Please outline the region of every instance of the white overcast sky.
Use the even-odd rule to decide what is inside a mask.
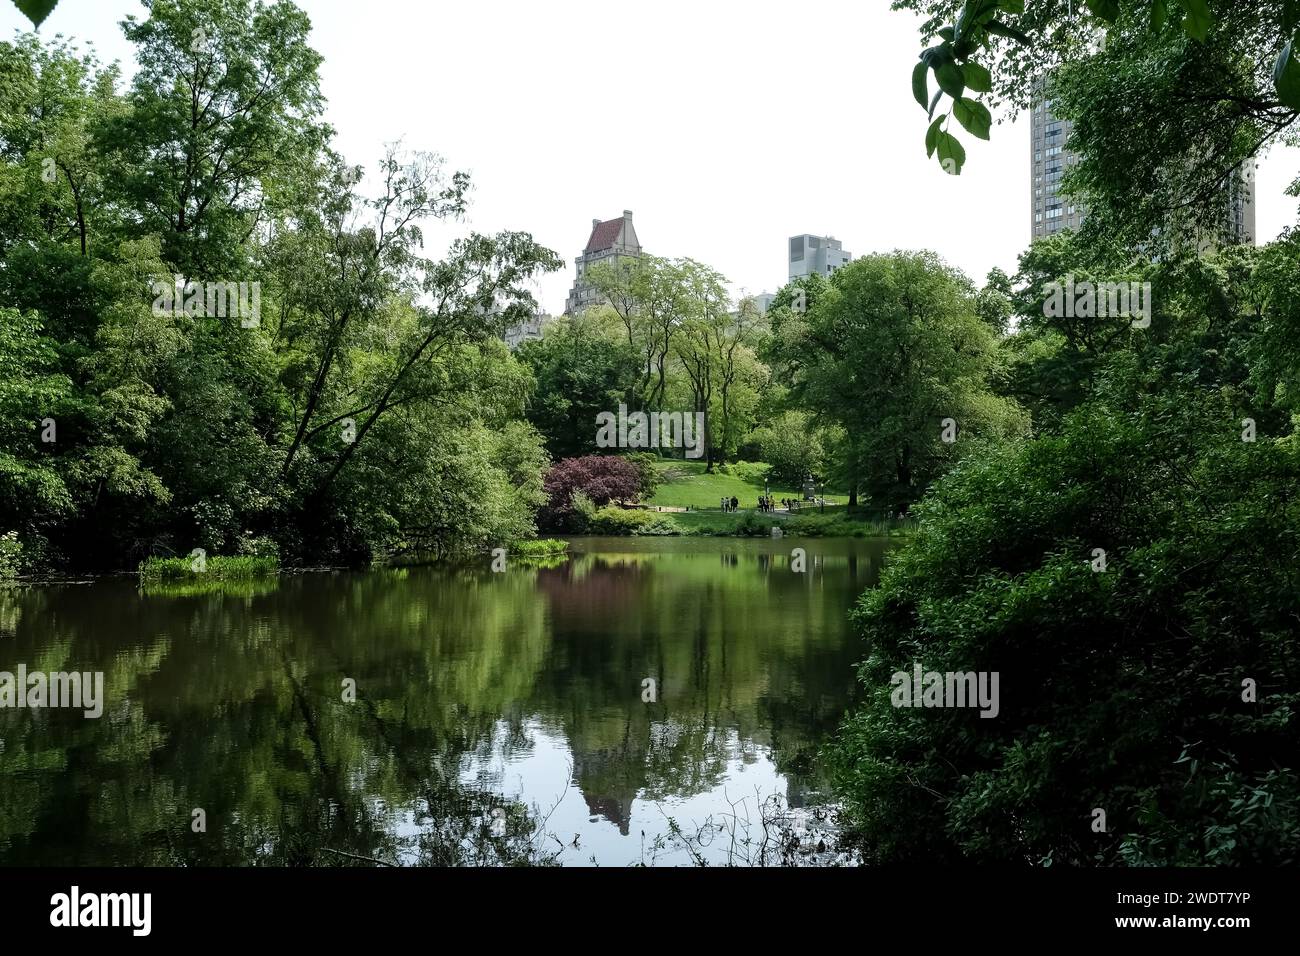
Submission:
[[[969,159],[961,177],[946,176],[924,153],[925,116],[910,95],[910,72],[921,46],[914,18],[889,11],[886,0],[667,0],[635,4],[565,0],[296,0],[313,20],[313,46],[323,54],[322,86],[343,155],[371,170],[389,140],[440,153],[452,168],[469,170],[475,185],[468,226],[481,231],[524,229],[565,258],[566,269],[541,281],[537,292],[546,311],[560,311],[593,218],[610,219],[631,208],[641,242],[654,255],[694,257],[719,269],[739,292],[775,291],[785,282],[787,237],[807,232],[838,237],[854,255],[900,248],[931,248],[978,280],[994,265],[1011,271],[1029,238],[1028,127],[1024,119],[996,126],[987,145],[964,134]],[[144,11],[138,0],[64,0],[40,31],[93,39],[103,60],[120,60],[129,76],[132,54],[117,25],[125,14]],[[1296,203],[1282,192],[1300,165],[1300,151],[1277,150],[1261,162],[1257,191],[1259,240],[1267,241],[1296,219]],[[0,37],[27,24],[8,0],[0,0]],[[428,248],[435,253],[454,230],[430,227]]]

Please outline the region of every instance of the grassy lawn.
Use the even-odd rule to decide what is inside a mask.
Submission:
[[[828,506],[826,512],[810,511],[789,517],[766,515],[751,511],[724,514],[717,510],[674,513],[666,517],[686,535],[712,535],[754,537],[768,537],[773,526],[780,527],[786,535],[792,537],[879,537],[905,535],[913,528],[912,522],[905,520],[873,519],[858,511],[848,515],[843,507],[835,508]]]
[[[741,509],[754,509],[765,488],[762,478],[765,466],[759,463],[741,463],[731,466],[733,474],[723,474],[716,468],[714,474],[706,474],[703,461],[662,461],[656,464],[662,482],[655,495],[646,502],[651,505],[685,507],[718,510],[722,496],[739,498]],[[770,487],[773,498],[801,498],[801,490],[777,484]],[[827,502],[844,503],[847,496],[827,493]]]

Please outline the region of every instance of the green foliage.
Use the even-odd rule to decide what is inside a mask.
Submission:
[[[374,444],[359,456],[354,470],[342,481],[337,498],[348,524],[340,527],[340,535],[360,535],[365,542],[384,542],[384,548],[371,548],[379,558],[413,552],[438,557],[476,553],[503,540],[526,538],[535,533],[535,513],[545,500],[540,477],[548,462],[538,436],[527,423],[513,422],[496,432],[467,416],[430,414],[416,417],[401,411],[377,429]],[[397,458],[390,449],[404,449],[405,457]]]
[[[703,455],[708,467],[735,454],[741,440],[751,426],[760,391],[766,381],[766,370],[758,360],[766,325],[752,299],[743,299],[738,308],[732,309],[725,277],[709,266],[690,259],[664,259],[646,255],[638,259],[619,258],[593,266],[585,277],[609,304],[596,315],[612,313],[639,371],[626,385],[631,408],[703,414]]]
[[[1012,309],[1010,298],[1012,290],[1010,278],[999,268],[994,267],[987,276],[985,285],[977,295],[975,305],[976,312],[995,335],[1002,337],[1007,333]]]
[[[1241,441],[1240,413],[1216,391],[1184,388],[1146,396],[1139,408],[1103,399],[1066,417],[1059,433],[966,460],[917,508],[921,521],[915,538],[862,600],[855,619],[868,648],[861,674],[868,701],[846,724],[836,751],[840,789],[869,859],[1038,863],[1248,864],[1294,862],[1300,849],[1300,827],[1295,826],[1298,693],[1285,676],[1294,650],[1300,510],[1287,490],[1300,478],[1300,459],[1289,441]],[[999,671],[1002,709],[994,720],[967,709],[910,709],[891,706],[890,675],[918,664],[931,671]],[[1108,833],[1093,833],[1090,813],[1098,806],[1107,812]],[[1259,682],[1258,703],[1243,701],[1243,678]],[[1105,550],[1105,570],[1096,570],[1097,548]]]
[[[986,107],[977,101],[963,96],[954,102],[954,115],[967,131],[981,139],[988,140],[991,124],[991,115]]]
[[[133,226],[138,235],[161,235],[163,257],[179,274],[204,281],[232,276],[247,268],[246,250],[240,248],[264,201],[261,190],[249,189],[249,182],[264,183],[274,193],[320,160],[330,132],[319,120],[324,108],[317,74],[323,58],[309,46],[310,20],[293,3],[255,4],[249,0],[154,0],[145,19],[129,16],[122,23],[125,38],[133,44],[137,66],[125,108],[112,113],[98,139],[124,204],[137,213]],[[192,102],[203,103],[201,112],[192,108]]]
[[[237,545],[237,556],[244,557],[252,557],[262,559],[273,559],[278,563],[280,559],[279,546],[275,540],[269,537],[246,537],[240,539]]]
[[[1297,62],[1294,47],[1294,38],[1287,40],[1275,63],[1273,78],[1279,99],[1287,106],[1293,109],[1300,109],[1300,62]]]
[[[1249,379],[1261,404],[1275,409],[1292,418],[1300,411],[1300,273],[1296,266],[1300,235],[1289,229],[1281,239],[1256,253],[1244,253],[1222,263],[1214,263],[1206,284],[1233,320],[1229,328],[1245,327],[1258,333],[1251,338],[1237,334],[1235,359],[1243,365],[1249,365]],[[1220,345],[1220,353],[1228,350]]]
[[[751,440],[756,444],[764,462],[770,466],[769,474],[749,477],[761,481],[769,478],[785,487],[801,489],[806,477],[824,475],[826,466],[826,450],[820,430],[816,427],[810,414],[802,411],[792,410],[781,413],[751,434]]]
[[[765,537],[770,536],[771,530],[777,523],[775,519],[764,517],[762,512],[754,511],[745,511],[731,530],[732,534],[741,537]]]
[[[567,541],[556,539],[532,539],[512,542],[507,549],[509,554],[519,557],[536,557],[556,555],[566,553],[570,545]]]
[[[578,516],[578,525],[585,534],[614,536],[631,535],[672,535],[680,533],[671,518],[658,513],[642,509],[626,509],[613,504],[597,507],[585,496],[580,493],[574,496],[574,509]]]
[[[23,547],[16,531],[10,531],[0,536],[0,581],[17,577],[23,567],[22,557]]]
[[[423,257],[423,226],[464,213],[469,180],[426,153],[390,151],[378,163],[379,196],[361,192],[364,173],[334,152],[306,13],[291,3],[262,4],[245,0],[156,0],[122,25],[139,67],[124,91],[118,73],[59,38],[47,43],[30,34],[0,44],[0,524],[19,531],[33,561],[76,568],[128,567],[156,552],[281,553],[293,564],[358,563],[411,550],[469,554],[488,542],[531,536],[548,459],[536,430],[521,418],[534,378],[497,340],[503,329],[536,309],[529,289],[536,274],[560,267],[559,258],[521,231],[463,237],[438,262]],[[210,292],[244,285],[235,301],[254,314],[206,309]]]
[[[596,318],[559,319],[548,327],[542,339],[523,342],[516,356],[532,370],[536,385],[528,404],[527,417],[545,438],[547,450],[553,458],[575,457],[596,452],[597,416],[602,412],[612,412],[633,399],[629,386],[638,373],[637,354],[630,344],[615,338]]]
[[[57,421],[76,408],[72,382],[58,370],[56,345],[44,335],[37,314],[0,308],[0,525],[32,531],[72,511],[72,496],[66,476],[51,448],[58,444],[43,441],[49,426],[43,423],[53,419],[56,427],[52,437],[57,438]]]
[[[1292,236],[1268,246],[1143,260],[1087,235],[1062,235],[1033,244],[1013,281],[996,283],[1020,321],[1003,343],[995,384],[1031,408],[1036,438],[967,457],[919,504],[920,530],[877,589],[865,595],[856,617],[870,654],[861,671],[869,702],[847,722],[835,752],[849,816],[870,858],[1181,866],[1293,862],[1298,848],[1295,699],[1287,673],[1294,646],[1294,553],[1300,528],[1289,488],[1300,468],[1294,436],[1296,259]],[[889,677],[919,662],[927,670],[1000,672],[1002,713],[987,721],[968,710],[906,710],[891,706]],[[1150,282],[1150,326],[1135,328],[1129,315],[1062,315],[1043,310],[1046,285],[1072,279]],[[1090,814],[1097,806],[1107,811],[1108,833],[1093,833]],[[1241,698],[1246,677],[1259,683],[1257,704]],[[1247,418],[1257,433],[1253,442],[1242,440]]]
[[[930,252],[866,256],[838,270],[806,314],[791,311],[773,322],[774,340],[770,348],[778,380],[790,390],[791,402],[811,412],[813,422],[838,428],[831,454],[838,466],[834,477],[850,489],[850,504],[855,504],[858,490],[866,491],[875,505],[896,510],[919,498],[930,481],[982,441],[1002,441],[1024,432],[1026,424],[1022,409],[991,391],[996,345],[993,333],[978,315],[971,282]],[[955,424],[956,434],[945,436],[946,421]]]
[[[640,479],[640,499],[648,499],[654,496],[661,482],[660,464],[661,460],[654,454],[642,452],[634,452],[625,456],[637,469]]]
[[[1300,103],[1300,67],[1293,52],[1297,18],[1292,0],[1237,3],[1200,0],[1045,0],[1027,5],[1021,0],[896,0],[894,8],[920,13],[927,47],[912,72],[912,93],[931,118],[924,137],[928,156],[938,155],[946,171],[959,173],[965,157],[952,134],[952,116],[977,138],[988,136],[987,106],[1027,109],[1033,99],[1051,98],[1053,114],[1074,121],[1070,147],[1082,160],[1066,175],[1064,192],[1090,211],[1083,228],[1093,240],[1121,240],[1130,247],[1176,249],[1210,242],[1239,241],[1222,212],[1230,197],[1255,188],[1252,160],[1271,144],[1291,137]],[[987,93],[987,103],[968,102],[967,91]],[[952,105],[947,113],[935,111],[946,94]],[[930,97],[929,76],[940,88]]]
[[[214,556],[206,558],[201,566],[192,558],[166,558],[152,557],[141,562],[138,570],[140,581],[145,584],[181,582],[201,582],[207,580],[222,582],[241,581],[276,575],[279,571],[279,560],[274,557],[241,556],[237,557]]]
[[[904,536],[910,533],[915,526],[914,519],[872,518],[861,515],[851,515],[839,510],[824,514],[811,507],[807,513],[797,514],[782,524],[785,535],[795,537],[853,537],[858,538]]]
[[[968,58],[983,45],[990,34],[1015,32],[997,17],[1004,11],[1015,12],[1016,3],[994,0],[971,0],[962,10],[954,25],[937,31],[942,42],[923,51],[912,75],[913,96],[932,120],[926,134],[927,156],[937,155],[944,172],[958,176],[965,162],[965,150],[957,138],[941,127],[947,117],[934,118],[936,108],[945,93],[952,101],[948,117],[955,117],[967,131],[981,139],[988,139],[991,119],[988,108],[977,100],[964,95],[967,89],[973,92],[988,92],[991,88],[991,78],[988,70]],[[929,96],[928,77],[932,71],[938,88],[933,97]]]
[[[730,513],[703,511],[679,512],[663,515],[676,529],[676,533],[686,536],[751,537],[770,537],[773,526],[781,528],[785,536],[792,538],[819,538],[823,537],[880,538],[908,536],[915,523],[910,519],[896,519],[859,511],[849,512],[842,506],[828,506],[824,511],[810,506],[808,510],[788,518],[778,518],[752,510]]]
[[[1144,389],[1161,391],[1180,377],[1254,394],[1254,415],[1268,432],[1279,435],[1294,408],[1292,380],[1298,352],[1294,349],[1297,299],[1292,290],[1296,280],[1294,239],[1288,237],[1261,249],[1233,246],[1211,254],[1172,256],[1157,262],[1126,258],[1079,235],[1067,234],[1039,240],[1022,257],[1011,298],[1019,318],[1016,331],[1003,341],[998,387],[1030,410],[1037,430],[1054,430],[1062,415],[1089,399],[1108,370],[1139,366],[1146,368]],[[1046,285],[1075,281],[1149,282],[1150,327],[1134,328],[1131,314],[1093,317],[1043,315]]]

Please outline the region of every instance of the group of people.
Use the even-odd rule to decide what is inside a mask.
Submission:
[[[792,498],[783,498],[778,501],[770,496],[763,495],[758,497],[758,511],[763,512],[772,512],[778,510],[778,504],[791,513],[798,512],[800,508],[800,500]],[[729,498],[723,496],[720,500],[720,507],[723,512],[733,512],[738,511],[740,503],[737,497],[733,496]],[[822,503],[824,510],[824,499]]]

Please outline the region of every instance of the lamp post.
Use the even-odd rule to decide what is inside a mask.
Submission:
[[[825,509],[824,490],[824,479],[820,484],[819,500],[820,502],[820,510],[823,514]]]

